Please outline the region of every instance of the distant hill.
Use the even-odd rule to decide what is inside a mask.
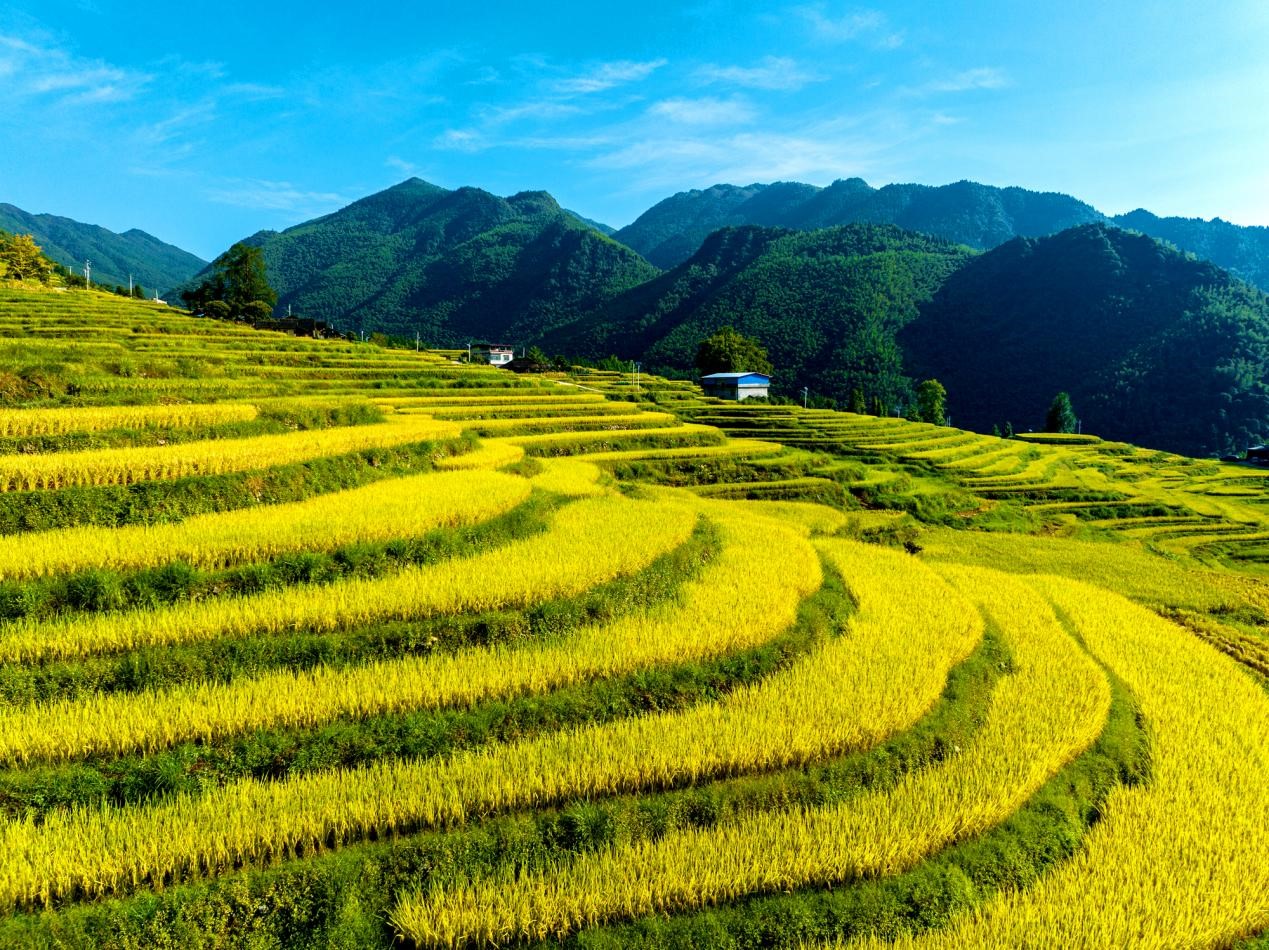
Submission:
[[[598,231],[606,236],[610,237],[615,233],[616,229],[606,224],[583,216],[575,212],[565,209],[565,213],[570,215],[582,223]]]
[[[743,186],[723,185],[680,193],[664,200],[613,235],[661,267],[671,267],[689,258],[706,235],[720,227],[752,224],[809,230],[855,223],[891,224],[981,249],[991,248],[1017,235],[1038,236],[1104,218],[1094,208],[1065,195],[1032,192],[1019,188],[997,188],[964,181],[939,187],[895,183],[876,190],[859,178],[838,180],[826,188],[787,182]]]
[[[681,192],[660,202],[613,236],[664,269],[689,259],[709,233],[721,227],[751,224],[809,230],[858,222],[887,223],[981,249],[991,249],[1015,237],[1040,237],[1087,223],[1110,223],[1155,237],[1226,268],[1245,281],[1269,291],[1269,227],[1240,227],[1218,219],[1160,218],[1143,209],[1110,218],[1089,205],[1067,195],[988,186],[966,181],[935,187],[912,184],[893,184],[875,189],[859,178],[839,180],[825,188],[787,182],[741,186],[722,184],[706,189]]]
[[[689,261],[619,296],[600,311],[547,335],[544,347],[593,357],[612,353],[629,358],[643,357],[650,368],[691,369],[699,340],[727,323],[761,340],[777,368],[778,390],[791,395],[800,385],[845,401],[855,385],[890,402],[905,398],[909,389],[894,336],[951,273],[973,255],[970,249],[889,226],[855,225],[809,232],[749,226],[715,231]]]
[[[127,285],[129,273],[147,289],[165,292],[180,285],[207,265],[207,261],[136,229],[117,234],[104,228],[49,214],[30,214],[10,204],[0,203],[0,230],[15,233],[30,233],[49,258],[80,272],[86,259],[91,260],[93,281],[103,285]]]
[[[1069,391],[1086,432],[1197,455],[1246,447],[1269,437],[1269,297],[1206,261],[1195,260],[1151,238],[1102,225],[1088,225],[1040,239],[1015,239],[970,261],[950,277],[899,337],[913,375],[938,377],[949,390],[949,408],[957,425],[984,431],[1009,419],[1016,429],[1041,428],[1049,402],[1059,390]]]
[[[358,201],[341,210],[281,232],[263,231],[246,240],[263,248],[270,280],[280,294],[279,311],[290,305],[296,314],[332,322],[345,329],[415,334],[435,345],[457,345],[475,336],[520,342],[593,310],[617,294],[656,275],[657,270],[635,253],[563,209],[546,192],[525,192],[505,199],[476,188],[448,190],[415,178]]]
[[[1111,219],[1122,228],[1135,230],[1172,244],[1183,250],[1222,266],[1239,278],[1269,292],[1269,227],[1251,227],[1235,225],[1217,218],[1209,220],[1174,217],[1160,218],[1145,210],[1139,209]]]

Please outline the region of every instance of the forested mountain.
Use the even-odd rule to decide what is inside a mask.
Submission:
[[[698,341],[723,325],[731,325],[765,345],[777,370],[777,386],[788,394],[805,384],[817,393],[846,401],[856,386],[890,404],[907,398],[910,389],[894,337],[899,329],[917,316],[919,304],[973,254],[969,249],[888,226],[856,225],[808,232],[756,227],[726,228],[711,235],[691,260],[619,296],[599,312],[546,336],[546,347],[582,355],[642,357],[651,368],[691,369]]]
[[[614,235],[659,266],[672,267],[691,255],[707,234],[720,227],[753,224],[809,230],[855,223],[892,224],[981,249],[993,247],[1017,235],[1038,236],[1104,218],[1096,209],[1065,195],[1034,192],[1019,188],[997,188],[964,181],[939,187],[895,183],[875,190],[860,178],[838,180],[826,188],[787,182],[744,186],[716,185],[708,189],[683,192],[664,200]]]
[[[936,376],[949,390],[948,407],[956,424],[984,431],[1009,420],[1018,429],[1039,428],[1055,392],[1069,391],[1087,432],[1195,454],[1238,449],[1269,435],[1269,299],[1216,266],[1151,238],[1097,221],[1047,236],[1005,239],[1009,231],[1035,231],[1097,212],[1065,197],[963,184],[935,190],[894,186],[875,190],[855,179],[822,190],[792,184],[746,189],[713,188],[689,202],[701,223],[711,206],[795,224],[795,228],[749,225],[714,230],[690,258],[664,273],[538,191],[501,198],[476,188],[449,190],[414,179],[282,233],[262,231],[247,241],[261,248],[282,308],[352,330],[396,332],[446,346],[485,336],[576,356],[641,358],[649,369],[690,371],[698,342],[725,324],[761,341],[776,367],[776,392],[794,396],[802,386],[845,405],[857,394],[890,407],[911,404],[913,381]],[[942,227],[960,236],[961,244],[888,224],[861,223],[820,229],[820,222],[864,212]],[[640,219],[647,234],[674,218],[663,208]],[[1137,212],[1125,223],[1182,228]],[[1004,241],[984,254],[966,245]],[[681,238],[668,230],[659,248]]]
[[[128,285],[128,274],[148,289],[165,292],[180,285],[207,265],[206,261],[135,228],[118,234],[104,228],[49,214],[31,214],[7,203],[0,203],[0,230],[15,234],[31,234],[50,259],[80,272],[86,259],[91,260],[93,282],[102,285]]]
[[[478,335],[519,342],[591,311],[611,297],[655,275],[658,271],[636,254],[564,210],[546,192],[526,192],[504,199],[474,187],[449,190],[412,178],[336,212],[281,232],[259,232],[246,241],[262,248],[270,280],[279,293],[279,311],[290,305],[297,315],[332,322],[344,329],[415,334],[435,345],[456,345]]]
[[[675,266],[690,257],[709,233],[721,227],[751,224],[809,230],[859,222],[888,223],[982,249],[991,249],[1017,236],[1040,237],[1086,223],[1109,223],[1155,237],[1217,264],[1262,289],[1269,290],[1269,227],[1240,227],[1218,219],[1160,218],[1143,209],[1110,218],[1086,204],[1064,194],[1035,192],[1019,188],[998,188],[965,181],[937,187],[898,183],[875,189],[859,178],[837,181],[825,188],[786,182],[743,186],[716,185],[708,189],[683,192],[663,200],[613,236],[664,269]]]
[[[1135,230],[1173,244],[1181,249],[1218,264],[1239,278],[1269,292],[1269,227],[1251,227],[1235,225],[1217,218],[1209,220],[1174,217],[1160,218],[1145,210],[1140,209],[1114,217],[1113,222],[1122,228]]]
[[[912,375],[938,377],[949,389],[948,407],[957,425],[984,431],[1007,420],[1020,430],[1042,427],[1046,409],[1057,391],[1069,391],[1086,432],[1197,455],[1242,448],[1269,437],[1269,297],[1208,262],[1195,260],[1149,237],[1092,224],[1040,239],[1015,239],[971,261],[951,275],[900,337]]]

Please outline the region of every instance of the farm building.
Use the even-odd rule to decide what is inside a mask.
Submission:
[[[1257,462],[1263,464],[1269,464],[1269,446],[1261,445],[1248,448],[1246,455],[1247,462]]]
[[[481,362],[497,366],[501,366],[511,361],[514,357],[514,351],[513,346],[482,342],[472,344],[470,350],[472,362]]]
[[[771,376],[765,374],[741,372],[737,373],[715,373],[701,377],[701,386],[707,396],[738,401],[756,397],[768,397]]]

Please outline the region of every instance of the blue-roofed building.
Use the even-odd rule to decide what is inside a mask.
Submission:
[[[737,373],[714,373],[702,377],[700,383],[705,395],[723,399],[738,401],[756,397],[768,397],[771,376],[759,373],[735,372]]]

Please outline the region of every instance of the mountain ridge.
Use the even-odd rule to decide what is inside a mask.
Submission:
[[[1040,237],[1083,224],[1108,223],[1169,242],[1182,250],[1212,261],[1252,284],[1269,291],[1269,227],[1241,226],[1217,219],[1162,217],[1140,208],[1120,215],[1107,215],[1081,200],[1059,192],[1035,191],[1014,186],[996,187],[966,180],[935,186],[896,182],[875,188],[860,178],[847,178],[822,187],[793,182],[754,183],[742,186],[723,184],[680,192],[663,199],[613,235],[661,268],[670,268],[688,259],[708,233],[720,227],[753,224],[807,230],[857,223],[887,223],[987,250],[1015,237]]]
[[[615,294],[655,275],[657,270],[632,251],[565,209],[546,191],[523,191],[504,198],[471,186],[450,190],[413,177],[328,214],[285,230],[257,232],[244,240],[262,249],[271,282],[279,293],[278,306],[349,329],[421,335],[435,344],[455,345],[476,336],[506,337],[521,342],[592,309]]]
[[[50,259],[79,273],[86,259],[91,259],[94,282],[104,285],[127,285],[129,273],[148,289],[165,292],[180,285],[206,266],[207,262],[193,254],[137,228],[117,233],[98,225],[87,224],[64,216],[43,213],[35,214],[8,203],[0,203],[0,230],[31,235]]]

